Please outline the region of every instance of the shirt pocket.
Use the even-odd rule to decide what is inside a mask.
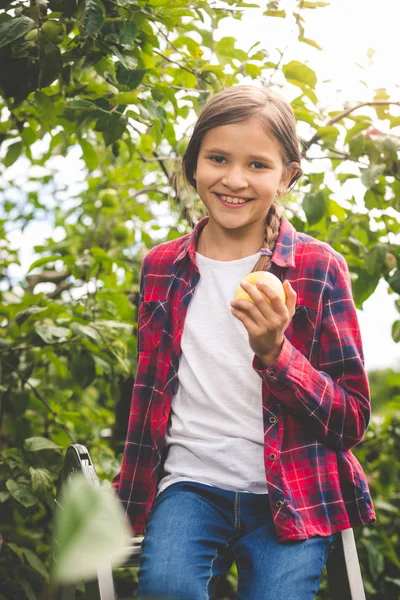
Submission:
[[[299,350],[305,357],[309,358],[316,340],[316,318],[317,316],[315,311],[303,305],[297,305],[295,312],[286,334],[289,340],[297,350]]]
[[[161,341],[163,332],[165,330],[168,312],[168,301],[157,300],[155,301],[142,301],[139,307],[138,322],[138,352],[151,352],[159,348]]]

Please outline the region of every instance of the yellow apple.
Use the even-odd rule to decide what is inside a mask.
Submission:
[[[269,272],[265,271],[255,271],[244,277],[244,280],[254,285],[258,282],[263,282],[270,286],[281,299],[286,304],[286,297],[284,289],[281,281],[276,276]],[[244,290],[239,283],[239,285],[236,290],[235,295],[235,300],[243,299],[252,302],[254,301],[252,299]],[[266,298],[268,301],[270,300]]]

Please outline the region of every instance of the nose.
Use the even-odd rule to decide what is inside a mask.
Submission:
[[[229,165],[223,175],[222,184],[231,190],[235,191],[246,188],[248,187],[248,183],[242,168],[238,165]]]

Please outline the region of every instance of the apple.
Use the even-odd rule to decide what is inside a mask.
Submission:
[[[281,299],[286,304],[286,297],[282,282],[281,283],[280,279],[271,273],[266,271],[255,271],[244,277],[244,280],[254,285],[258,282],[263,282],[270,286]],[[235,300],[243,299],[248,301],[253,302],[252,298],[247,294],[240,284],[239,285],[236,290],[235,295]],[[269,299],[265,296],[268,301],[269,303]]]
[[[44,22],[42,26],[42,32],[49,41],[54,44],[60,44],[64,39],[66,32],[65,25],[53,19],[51,19]]]

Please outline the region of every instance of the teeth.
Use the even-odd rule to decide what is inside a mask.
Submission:
[[[224,196],[220,195],[221,199],[225,202],[235,204],[242,204],[246,203],[247,200],[245,200],[241,198],[236,197]]]

